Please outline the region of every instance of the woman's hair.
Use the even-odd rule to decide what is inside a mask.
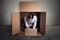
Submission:
[[[27,15],[27,19],[33,19],[34,15],[35,14],[30,13]]]

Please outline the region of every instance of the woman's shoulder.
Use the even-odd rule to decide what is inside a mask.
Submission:
[[[37,19],[37,16],[34,15],[34,19]]]
[[[38,16],[34,15],[35,18],[38,18],[36,17]]]

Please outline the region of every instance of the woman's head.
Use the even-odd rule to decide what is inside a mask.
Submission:
[[[34,16],[34,14],[30,13],[27,15],[28,22],[29,20],[31,22]]]

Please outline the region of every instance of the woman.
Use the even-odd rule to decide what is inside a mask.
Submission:
[[[35,29],[36,28],[37,20],[37,16],[31,13],[28,14],[28,15],[24,17],[25,25],[27,29],[31,28]]]

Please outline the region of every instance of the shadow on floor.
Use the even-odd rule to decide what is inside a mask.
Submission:
[[[46,34],[40,37],[30,37],[18,36],[12,36],[11,33],[12,29],[10,28],[13,26],[7,26],[9,25],[5,26],[0,26],[0,40],[60,40],[60,26],[46,26]]]

